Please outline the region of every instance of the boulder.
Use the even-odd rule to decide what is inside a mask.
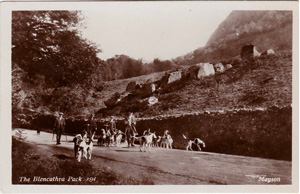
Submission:
[[[153,92],[156,90],[156,85],[155,84],[151,84],[152,93]]]
[[[160,79],[156,81],[155,82],[155,83],[157,87],[157,88],[161,88],[162,87],[166,84],[167,84],[168,78],[169,78],[169,74],[166,72],[165,71],[165,75]]]
[[[195,79],[197,79],[197,75],[198,73],[199,67],[195,65],[194,65],[190,67],[189,68],[188,70],[190,78]]]
[[[148,105],[151,106],[157,103],[158,103],[158,99],[156,97],[152,96],[148,99]]]
[[[136,85],[137,85],[135,81],[132,81],[127,84],[126,91],[134,91],[136,89]]]
[[[142,91],[145,93],[152,93],[152,84],[148,83],[144,84],[142,86]]]
[[[177,71],[169,73],[168,80],[167,79],[167,84],[169,84],[176,81],[181,79],[182,76],[182,72],[180,71]]]
[[[267,49],[269,50],[265,51],[260,55],[271,55],[275,54],[274,50],[272,49]]]
[[[104,104],[108,107],[112,107],[116,105],[114,104],[116,104],[118,100],[121,95],[117,92],[112,96],[112,97],[105,101],[104,100]]]
[[[254,58],[252,57],[259,56],[260,56],[260,54],[256,49],[254,45],[246,45],[242,47],[241,54],[241,58],[243,61],[248,60],[250,60]]]
[[[253,50],[253,56],[256,57],[260,56],[262,54],[256,50],[256,47],[254,47]]]
[[[226,64],[225,66],[225,70],[227,70],[233,67],[231,64]]]
[[[215,71],[218,72],[224,72],[225,70],[225,68],[223,64],[222,63],[218,63],[214,65]]]
[[[197,78],[199,79],[206,76],[213,75],[215,74],[215,71],[213,65],[209,63],[199,63],[201,64],[197,64],[195,65],[199,67],[197,74]]]
[[[141,89],[141,85],[140,84],[136,84],[135,89],[136,90],[137,90]]]

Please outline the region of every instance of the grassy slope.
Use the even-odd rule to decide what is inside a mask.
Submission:
[[[271,57],[268,59],[263,60],[263,64],[255,69],[249,71],[240,79],[233,83],[226,83],[205,88],[197,86],[200,81],[195,81],[176,93],[181,96],[183,102],[189,102],[181,104],[185,106],[180,107],[176,110],[187,110],[210,109],[222,109],[247,106],[254,106],[269,107],[274,105],[287,106],[291,104],[292,96],[292,65],[291,58]],[[253,93],[252,98],[259,97],[265,98],[266,101],[256,104],[242,100],[248,94]],[[268,78],[272,78],[276,80],[271,80],[267,83],[261,83]]]
[[[257,59],[258,66],[240,65],[235,67],[223,73],[200,80],[191,80],[186,82],[184,86],[180,89],[167,94],[161,94],[157,95],[160,102],[147,110],[144,114],[149,116],[155,113],[165,114],[169,114],[202,111],[207,110],[224,110],[240,108],[256,108],[260,107],[265,108],[275,106],[281,107],[290,106],[292,102],[292,59],[290,54],[281,54],[274,56],[265,56]]]
[[[73,156],[73,152],[69,151],[66,155],[65,149],[63,152],[50,147],[43,147],[30,144],[13,138],[12,141],[12,184],[62,184],[67,185],[71,184],[94,185],[123,185],[150,184],[154,184],[149,180],[137,180],[131,177],[127,178],[113,171],[101,164],[99,164],[96,169],[89,161],[85,160],[80,163],[76,162]],[[33,182],[33,178],[34,176],[46,178],[54,177],[65,178],[65,181],[59,182]],[[82,181],[78,182],[67,181],[69,176],[76,177],[82,177]],[[24,176],[31,179],[31,182],[20,182],[20,177]],[[86,179],[89,177],[96,177],[95,181],[90,181]]]
[[[136,77],[125,79],[111,81],[105,82],[105,86],[103,91],[101,91],[100,98],[99,97],[98,102],[100,105],[101,106],[96,108],[105,108],[104,101],[111,97],[114,93],[118,92],[120,93],[125,91],[128,83],[132,81],[134,81],[139,84],[145,83],[146,81],[150,79],[151,82],[158,80],[166,73],[164,72],[156,72],[158,73],[154,73],[146,75]]]
[[[262,57],[258,59],[259,65],[252,67],[249,65],[243,66],[239,64],[233,68],[221,74],[205,78],[202,80],[189,80],[185,82],[180,82],[182,87],[171,89],[168,93],[160,94],[153,94],[159,99],[159,103],[151,107],[140,115],[143,116],[155,116],[163,114],[170,114],[208,110],[217,110],[232,109],[246,107],[266,107],[277,106],[281,107],[291,105],[292,99],[292,58],[290,54],[277,54],[274,56]],[[86,104],[83,110],[75,110],[79,115],[66,115],[67,117],[72,116],[85,116],[92,112],[105,107],[103,102],[112,96],[116,92],[123,93],[126,89],[127,84],[131,81],[135,81],[138,83],[144,83],[148,80],[154,81],[160,79],[166,72],[160,72],[147,75],[126,79],[106,82],[103,91],[97,91],[97,97],[92,96],[96,91],[89,91],[86,99],[81,101]],[[30,88],[24,83],[20,83],[23,90],[20,90],[19,93],[14,93],[14,96],[21,92],[24,96],[30,96],[34,92],[34,88]],[[33,109],[38,112],[41,110],[47,110],[47,107],[33,107]],[[178,82],[173,85],[177,86]]]

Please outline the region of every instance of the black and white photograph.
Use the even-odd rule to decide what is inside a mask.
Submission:
[[[53,4],[41,3],[40,7],[18,4],[9,11],[10,36],[1,35],[1,39],[9,40],[10,64],[0,64],[8,67],[9,102],[1,102],[1,107],[8,106],[6,113],[10,119],[10,128],[5,129],[9,142],[5,147],[11,151],[8,159],[11,164],[9,181],[12,186],[41,185],[52,187],[56,185],[75,186],[131,186],[135,187],[172,185],[193,186],[236,186],[273,186],[293,186],[298,182],[298,159],[298,142],[299,130],[295,124],[298,100],[294,98],[295,87],[293,79],[299,75],[294,70],[299,53],[295,37],[299,41],[298,25],[298,10],[279,7],[268,8],[267,4],[261,4],[256,10],[254,6],[236,6],[232,3],[202,2],[180,2],[97,2],[52,8]],[[288,5],[299,5],[298,1]]]

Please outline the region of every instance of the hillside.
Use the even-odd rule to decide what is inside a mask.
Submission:
[[[229,59],[238,56],[240,53],[240,48],[245,45],[250,44],[255,45],[258,51],[262,52],[268,49],[272,49],[276,52],[287,51],[292,51],[292,12],[288,11],[233,11],[218,27],[209,39],[206,45],[178,58],[174,59],[174,61],[182,65],[188,65],[200,62]]]
[[[210,110],[222,110],[252,107],[256,108],[277,106],[281,107],[290,106],[292,99],[292,58],[291,54],[292,42],[292,13],[285,11],[234,11],[221,23],[208,41],[205,47],[197,49],[191,53],[171,61],[162,61],[155,59],[153,63],[155,68],[168,67],[173,65],[177,67],[194,64],[201,62],[232,64],[233,68],[223,73],[218,73],[214,76],[199,80],[182,80],[169,85],[164,91],[152,93],[158,99],[158,103],[150,107],[144,107],[142,111],[135,107],[140,116],[154,116],[164,114],[172,114]],[[24,71],[17,62],[13,62],[12,69],[12,102],[13,118],[27,122],[37,115],[48,115],[63,110],[68,118],[86,118],[89,114],[98,112],[102,114],[101,109],[106,108],[104,102],[116,93],[124,93],[129,82],[134,81],[138,83],[152,83],[160,79],[165,75],[164,71],[136,77],[111,81],[105,81],[104,76],[113,77],[113,71],[110,75],[100,68],[94,68],[92,74],[79,83],[77,79],[71,77],[69,86],[48,86],[46,77],[39,74],[30,79],[29,72]],[[243,45],[252,43],[260,52],[270,48],[275,49],[276,56],[264,56],[257,58],[254,66],[241,63],[239,55]],[[141,65],[138,61],[132,61],[127,56],[117,57],[109,60],[111,67],[118,69],[127,61]],[[142,98],[131,102],[123,111],[128,110],[128,106],[136,106],[141,103],[146,104]],[[108,114],[120,115],[120,110],[117,111],[107,107],[112,111]],[[122,77],[120,73],[115,79]]]
[[[185,114],[188,112],[223,111],[241,109],[248,109],[253,110],[260,109],[264,110],[271,107],[290,107],[292,102],[292,59],[291,54],[282,53],[274,55],[257,57],[254,64],[243,64],[240,60],[236,59],[229,60],[224,62],[233,64],[233,68],[221,73],[200,79],[193,79],[185,78],[170,84],[159,90],[153,93],[143,97],[135,97],[133,92],[130,98],[122,103],[119,103],[109,109],[109,114],[119,115],[129,108],[136,111],[139,116],[145,117],[150,117],[158,115],[164,115]],[[159,102],[151,106],[142,105],[146,96],[155,96]],[[125,90],[126,88],[125,80],[123,80],[123,86],[119,85],[115,90],[110,90],[110,93],[118,92],[122,94],[126,94]],[[130,81],[136,80],[132,78]]]

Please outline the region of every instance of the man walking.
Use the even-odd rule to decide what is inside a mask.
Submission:
[[[114,143],[115,145],[116,143],[117,132],[116,123],[113,116],[112,115],[110,122],[110,130],[112,134]]]
[[[130,128],[131,138],[131,146],[134,146],[134,141],[136,133],[137,133],[135,125],[136,125],[136,119],[133,113],[131,112],[129,112],[128,121],[128,127]]]
[[[125,129],[125,133],[128,145],[129,146],[127,147],[134,146],[134,132],[132,128],[129,124],[128,120],[126,118],[125,120],[125,127],[126,125]]]
[[[89,121],[90,125],[89,137],[90,139],[96,130],[97,132],[97,124],[94,118],[96,116],[93,114],[91,114],[90,119],[90,123]]]
[[[59,114],[59,118],[58,116],[55,121],[54,129],[56,133],[56,135],[57,143],[55,144],[59,145],[61,144],[60,142],[61,136],[65,129],[66,122],[65,121],[65,117],[64,119],[63,114],[61,111]]]

